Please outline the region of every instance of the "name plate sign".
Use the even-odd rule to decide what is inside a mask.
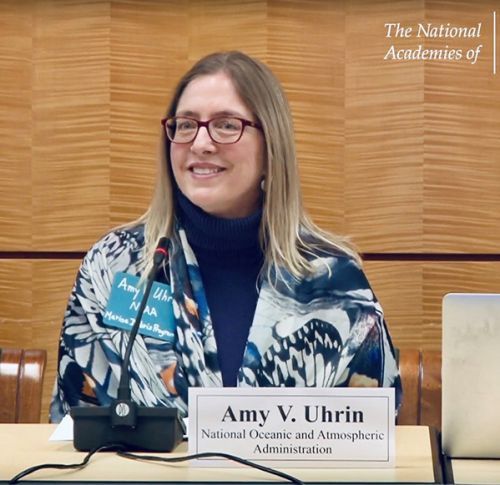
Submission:
[[[189,453],[216,452],[228,453],[270,466],[291,467],[321,467],[325,468],[346,467],[393,467],[395,463],[395,430],[394,389],[370,388],[189,388]],[[198,464],[205,466],[231,466],[228,460],[211,458],[198,460]]]

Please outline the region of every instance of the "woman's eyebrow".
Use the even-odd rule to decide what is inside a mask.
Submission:
[[[220,110],[215,112],[211,113],[210,118],[213,118],[223,116],[230,116],[243,117],[245,116],[241,113],[237,111],[229,110]],[[190,110],[181,110],[176,113],[176,116],[183,116],[199,118],[199,112],[197,112]]]
[[[190,110],[181,110],[176,112],[176,116],[183,116],[196,117],[198,113],[195,112]]]

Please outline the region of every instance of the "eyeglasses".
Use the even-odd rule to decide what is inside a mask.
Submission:
[[[249,126],[258,129],[262,131],[262,127],[257,123],[236,117],[219,117],[204,121],[200,121],[192,118],[180,116],[175,116],[170,118],[162,119],[161,122],[168,138],[171,142],[179,144],[185,144],[193,142],[199,131],[200,127],[206,127],[211,140],[219,144],[232,144],[239,141],[244,131],[245,127]]]

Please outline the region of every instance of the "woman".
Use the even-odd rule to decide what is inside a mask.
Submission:
[[[359,256],[344,240],[317,228],[304,211],[301,200],[290,110],[279,82],[265,65],[239,52],[212,54],[200,60],[179,82],[163,123],[164,154],[160,160],[155,191],[150,207],[140,219],[107,235],[88,252],[80,268],[65,317],[60,343],[58,376],[51,409],[51,421],[58,422],[71,406],[85,404],[108,405],[116,395],[121,360],[128,340],[128,332],[108,326],[102,319],[107,307],[113,279],[118,271],[143,277],[149,273],[158,239],[166,235],[169,239],[169,262],[157,276],[158,281],[171,284],[175,339],[165,340],[139,334],[133,349],[131,362],[132,398],[144,406],[176,406],[185,414],[187,410],[187,391],[189,386],[394,386],[399,403],[400,381],[392,345],[380,307],[360,266]]]

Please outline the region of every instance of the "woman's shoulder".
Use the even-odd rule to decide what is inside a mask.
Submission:
[[[326,241],[313,235],[309,235],[307,241],[307,245],[304,253],[309,263],[310,272],[303,280],[305,284],[340,292],[366,291],[372,297],[371,287],[363,269],[361,259],[354,250],[350,251],[340,245],[336,245],[332,242]]]
[[[356,288],[370,287],[362,267],[361,261],[353,256],[338,250],[326,248],[318,251],[311,255],[310,264],[311,272],[308,279],[314,280],[317,279],[326,280],[330,283],[337,285],[349,286],[353,289]]]
[[[338,264],[354,265],[360,268],[361,266],[361,259],[347,241],[339,238],[339,242],[335,243],[333,239],[330,240],[315,234],[307,233],[302,234],[303,247],[301,251],[303,255],[308,261],[310,263],[314,263],[315,261],[329,259]]]
[[[141,224],[133,226],[123,226],[110,230],[94,243],[85,256],[85,260],[89,263],[105,260],[108,264],[114,261],[128,262],[130,264],[135,263],[139,257],[144,245],[144,226]]]

